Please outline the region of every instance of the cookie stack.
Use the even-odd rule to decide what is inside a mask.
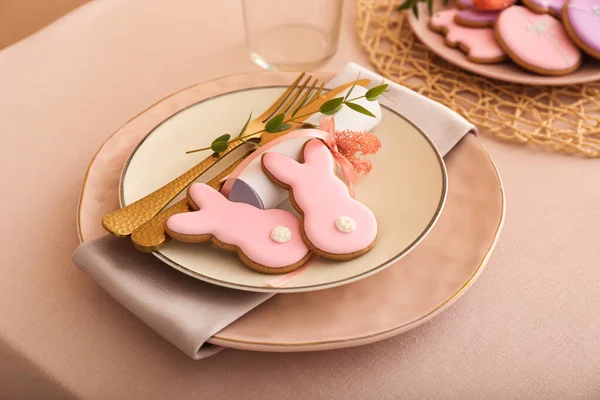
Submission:
[[[502,62],[509,59],[525,69],[543,75],[565,75],[573,72],[579,68],[582,62],[582,50],[593,58],[600,59],[600,0],[522,0],[522,5],[516,5],[514,0],[458,0],[455,8],[443,10],[433,15],[429,22],[429,28],[444,35],[446,45],[460,48],[471,62],[488,64]]]

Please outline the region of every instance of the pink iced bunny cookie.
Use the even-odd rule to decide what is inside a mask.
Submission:
[[[600,0],[568,0],[563,10],[563,19],[567,33],[579,47],[591,56],[600,60]]]
[[[337,260],[347,260],[355,258],[367,252],[374,246],[378,232],[377,220],[371,210],[350,195],[347,187],[335,174],[335,166],[333,156],[325,144],[320,139],[312,139],[306,143],[302,151],[301,163],[279,153],[267,153],[262,156],[262,165],[265,172],[275,183],[290,190],[290,199],[295,208],[302,216],[302,229],[304,240],[313,252],[325,258]]]
[[[429,21],[429,28],[434,31],[445,35],[445,42],[447,46],[460,48],[466,55],[468,60],[477,63],[496,63],[504,61],[507,57],[506,53],[498,44],[494,36],[494,30],[490,28],[476,28],[461,26],[454,22],[458,9],[449,9],[434,14]]]
[[[522,6],[512,6],[501,13],[496,22],[495,27],[496,36],[499,43],[509,55],[514,62],[527,70],[546,75],[561,75],[568,74],[574,71],[580,66],[582,58],[579,50],[571,41],[561,23],[553,17],[547,14],[537,14]]]
[[[277,209],[263,210],[244,203],[229,202],[222,194],[205,184],[199,183],[190,186],[188,190],[188,201],[191,207],[197,211],[175,215],[166,220],[166,232],[174,239],[185,242],[196,243],[211,241],[218,247],[231,251],[235,251],[243,262],[249,267],[260,272],[272,274],[286,273],[299,268],[307,262],[311,255],[302,238],[299,218],[288,211]]]

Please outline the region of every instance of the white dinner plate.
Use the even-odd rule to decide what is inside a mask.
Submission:
[[[167,264],[195,278],[215,284],[241,290],[263,292],[301,292],[329,288],[353,282],[382,270],[407,254],[425,237],[437,221],[445,201],[447,190],[447,177],[443,159],[428,137],[417,127],[394,111],[384,107],[381,123],[371,132],[378,136],[382,144],[381,150],[372,157],[373,169],[369,175],[360,179],[355,185],[357,198],[373,210],[379,221],[379,236],[376,246],[368,253],[352,261],[336,262],[319,259],[299,276],[281,288],[272,288],[266,283],[274,276],[258,273],[244,266],[235,254],[218,249],[208,244],[190,244],[173,241],[154,254]],[[121,207],[130,204],[167,183],[202,160],[209,152],[185,155],[186,150],[207,146],[216,137],[224,133],[238,132],[250,112],[258,116],[283,92],[284,87],[269,86],[236,91],[208,98],[180,110],[173,110],[173,114],[149,132],[131,155],[123,171],[120,186]],[[220,170],[217,166],[198,180],[207,181]],[[151,108],[144,113],[153,113]]]

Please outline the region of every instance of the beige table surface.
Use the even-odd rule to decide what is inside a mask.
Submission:
[[[72,264],[71,255],[76,246],[75,211],[86,166],[101,143],[122,124],[154,102],[184,86],[223,75],[256,70],[246,57],[239,1],[145,0],[103,0],[89,3],[32,36],[0,52],[0,154],[2,245],[0,256],[0,399],[57,398],[113,399],[306,399],[440,399],[600,399],[600,161],[570,158],[482,138],[498,166],[504,180],[507,198],[507,216],[504,232],[484,274],[456,305],[424,326],[389,340],[358,348],[317,353],[275,354],[227,350],[207,360],[192,361],[121,307]],[[323,70],[335,71],[351,60],[368,65],[354,34],[354,4],[350,0],[345,5],[340,51]]]

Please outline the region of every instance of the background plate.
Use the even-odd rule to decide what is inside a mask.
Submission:
[[[510,62],[489,65],[470,62],[461,50],[448,47],[444,42],[444,36],[430,30],[427,26],[430,18],[425,5],[421,3],[420,18],[416,18],[412,12],[407,12],[408,20],[416,36],[433,52],[447,61],[463,69],[482,76],[508,82],[530,85],[567,85],[590,82],[600,80],[600,62],[585,55],[583,64],[578,70],[571,74],[563,76],[544,76],[529,72]],[[435,2],[434,12],[454,6],[444,7],[439,0]]]
[[[359,258],[344,262],[333,262],[320,258],[298,277],[283,287],[274,289],[265,283],[273,277],[259,273],[244,266],[233,253],[223,251],[207,244],[191,244],[172,241],[154,254],[167,264],[195,278],[219,285],[242,290],[268,292],[293,292],[317,290],[342,285],[378,272],[408,253],[429,231],[439,216],[445,199],[447,179],[443,160],[431,142],[421,131],[399,115],[388,109],[384,109],[381,123],[373,130],[382,143],[382,148],[373,158],[373,169],[368,178],[359,180],[355,185],[357,198],[373,210],[379,221],[379,236],[375,248]],[[182,109],[172,108],[172,114],[165,118],[155,118],[151,109],[135,119],[152,119],[156,126],[132,153],[123,173],[121,188],[122,205],[128,205],[167,183],[206,157],[210,152],[186,155],[185,150],[209,146],[214,138],[228,132],[237,132],[244,123],[250,110],[257,116],[270,105],[284,91],[286,87],[271,87],[258,89],[235,90],[225,94],[211,96],[202,90],[195,104]],[[176,100],[172,96],[154,108],[163,108],[163,103],[170,104]],[[206,182],[218,169],[200,179]],[[187,96],[185,91],[174,97]],[[269,85],[269,81],[263,81],[263,85]]]
[[[380,273],[350,284],[322,291],[279,295],[275,296],[216,334],[209,342],[227,347],[260,351],[306,351],[332,349],[361,345],[384,339],[418,326],[444,310],[466,292],[483,270],[497,240],[504,218],[504,197],[500,178],[487,153],[474,135],[467,135],[445,158],[448,174],[449,190],[444,210],[437,224],[423,241],[411,254]],[[102,216],[118,207],[118,190],[121,170],[132,150],[152,127],[145,125],[143,120],[135,119],[108,139],[99,150],[89,166],[83,186],[78,212],[78,230],[81,241],[105,234],[100,224]],[[258,81],[266,79],[273,84],[285,84],[293,79],[293,74],[260,72],[223,78],[186,89],[192,92],[199,86],[225,90],[250,87]],[[179,98],[178,107],[190,102]],[[320,73],[320,78],[328,79],[329,75]]]

